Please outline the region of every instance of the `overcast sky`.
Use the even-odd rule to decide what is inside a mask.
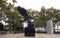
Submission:
[[[60,9],[60,5],[58,4],[60,4],[60,0],[17,0],[17,4],[14,5],[16,6],[20,6],[28,9],[29,8],[37,10],[41,10],[39,9],[43,6],[45,6],[45,8],[48,8],[53,7],[59,9]],[[12,0],[8,1],[11,2],[11,1]]]

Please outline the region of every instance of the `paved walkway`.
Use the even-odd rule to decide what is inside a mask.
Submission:
[[[41,34],[40,33],[38,34],[37,32],[35,37],[25,37],[23,33],[18,33],[20,34],[12,34],[0,35],[0,38],[60,38],[60,34],[55,34],[51,35],[45,34]]]

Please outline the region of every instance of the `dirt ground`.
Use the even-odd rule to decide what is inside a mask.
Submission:
[[[0,35],[0,38],[56,38],[60,38],[60,34],[54,34],[50,35],[46,34],[36,33],[36,36],[34,37],[25,37],[24,34],[25,33],[21,33],[17,34],[10,34]]]

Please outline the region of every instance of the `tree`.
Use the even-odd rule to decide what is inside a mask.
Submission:
[[[39,25],[38,15],[38,11],[31,9],[27,9],[27,13],[33,18],[34,22],[34,27],[38,27]]]
[[[59,9],[56,9],[52,7],[48,9],[47,10],[46,14],[47,12],[47,16],[45,16],[49,18],[47,19],[52,19],[53,21],[58,20],[59,20],[59,14],[60,16],[59,11]]]
[[[7,0],[0,0],[0,6],[1,10],[5,10],[7,2],[5,1]]]
[[[46,15],[45,16],[46,12],[46,11],[45,7],[42,7],[40,12],[38,13],[39,17],[40,26],[43,27],[47,26],[46,25],[46,21],[45,17]]]

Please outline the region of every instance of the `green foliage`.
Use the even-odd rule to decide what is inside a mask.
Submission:
[[[7,18],[8,18],[7,22],[9,23],[9,26],[5,26],[9,28],[8,29],[12,30],[14,28],[11,27],[11,23],[14,24],[15,27],[16,25],[22,27],[22,25],[20,21],[21,20],[21,16],[19,16],[19,14],[16,8],[15,6],[14,8],[14,5],[10,3],[5,2],[8,0],[0,0],[0,9],[1,7],[0,12],[1,10],[0,14],[0,18],[4,16],[2,16],[3,12],[5,13]],[[11,1],[15,4],[16,2],[16,0]],[[6,21],[6,20],[5,19],[5,21]]]
[[[46,21],[50,20],[51,19],[52,19],[54,23],[58,22],[60,18],[59,15],[60,17],[59,11],[60,13],[60,10],[58,9],[53,8],[53,7],[46,9],[45,7],[41,7],[41,11],[31,10],[33,9],[26,10],[28,11],[28,15],[29,13],[34,19],[34,23],[35,27],[46,27]]]
[[[36,20],[34,20],[34,25],[35,27],[39,27],[40,25],[38,24],[40,24],[39,20],[34,19]]]
[[[52,19],[54,23],[56,23],[60,21],[60,12],[59,14],[60,10],[60,9],[53,8],[53,7],[46,9],[45,7],[41,7],[41,10],[39,11],[34,10],[30,9],[27,9],[27,13],[33,17],[34,19],[34,23],[35,27],[45,27],[46,25],[46,21]],[[6,15],[6,17],[7,17],[9,22],[12,22],[8,24],[12,25],[11,24],[11,23],[15,23],[14,24],[15,27],[16,25],[20,27],[23,27],[21,22],[20,22],[22,18],[22,17],[18,12],[16,7],[14,7],[14,5],[10,3],[5,2],[8,0],[0,0],[0,9],[1,7],[0,12],[0,19],[2,17],[3,11]],[[16,2],[16,0],[11,1],[15,4]],[[11,30],[11,27],[10,28]]]

